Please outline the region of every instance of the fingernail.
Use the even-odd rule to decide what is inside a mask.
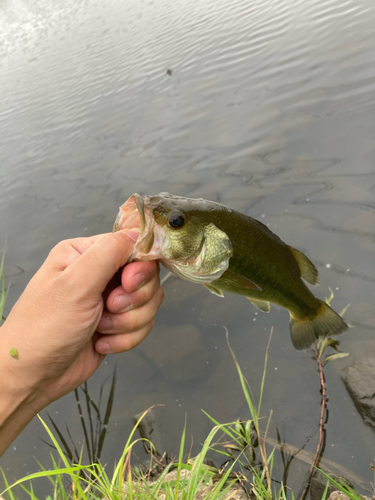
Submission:
[[[145,281],[145,277],[143,273],[137,273],[133,278],[133,284],[136,289],[138,289],[140,288],[144,285]]]
[[[132,304],[132,300],[130,296],[125,294],[121,294],[123,295],[118,295],[114,300],[114,306],[116,310],[120,313],[125,312]]]
[[[110,345],[107,342],[100,340],[96,343],[95,347],[97,352],[102,353],[107,353],[111,351]]]
[[[111,329],[111,321],[109,317],[107,316],[103,316],[100,320],[99,324],[98,325],[98,329],[100,329],[102,331],[106,331]]]

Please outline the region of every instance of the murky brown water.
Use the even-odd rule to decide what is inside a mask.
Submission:
[[[6,273],[10,284],[9,309],[55,243],[64,238],[110,231],[119,206],[131,193],[154,194],[160,191],[220,201],[260,219],[291,245],[305,251],[320,270],[321,284],[316,293],[321,298],[335,292],[333,307],[338,310],[351,303],[346,319],[355,327],[341,337],[341,348],[352,356],[327,365],[325,369],[329,403],[325,457],[349,468],[370,482],[374,478],[368,464],[375,459],[375,434],[360,419],[340,379],[340,369],[374,348],[375,268],[374,264],[375,202],[375,5],[369,0],[312,0],[144,2],[103,1],[63,2],[5,0],[0,3],[0,178],[1,246],[6,242]],[[116,400],[103,459],[110,464],[120,453],[131,427],[134,414],[158,403],[164,403],[162,429],[168,446],[176,450],[187,413],[189,436],[193,434],[196,449],[211,427],[201,408],[222,422],[248,417],[233,362],[226,344],[224,326],[228,327],[230,342],[256,395],[259,387],[269,333],[273,325],[263,409],[266,416],[272,408],[272,436],[278,428],[285,441],[297,446],[315,450],[320,409],[319,381],[315,363],[308,355],[294,350],[289,339],[288,313],[274,306],[268,316],[257,311],[242,297],[228,295],[224,301],[191,283],[170,279],[165,284],[166,298],[153,333],[140,347],[117,358],[118,378]],[[32,455],[48,467],[49,448],[38,439],[46,437],[39,422],[34,420],[1,459],[1,464],[10,479],[39,469]],[[74,398],[71,394],[48,409],[62,429],[67,422],[77,441],[81,433]],[[116,359],[111,356],[90,381],[92,392],[112,371]],[[297,489],[301,481],[298,464],[291,467],[289,484]]]

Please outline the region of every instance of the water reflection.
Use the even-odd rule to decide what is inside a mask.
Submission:
[[[12,305],[51,247],[60,239],[110,230],[119,206],[131,193],[152,194],[162,191],[215,200],[257,217],[285,240],[307,254],[319,268],[322,283],[316,293],[321,299],[335,289],[334,307],[338,310],[351,303],[347,319],[355,328],[342,336],[342,346],[354,359],[372,348],[375,268],[373,264],[374,242],[374,101],[375,91],[374,6],[365,0],[284,1],[156,2],[66,2],[58,5],[42,0],[31,3],[17,0],[0,5],[1,70],[0,133],[1,234],[8,247],[6,269],[11,285],[8,306]],[[274,326],[263,411],[274,410],[274,423],[289,443],[300,446],[317,428],[320,398],[314,362],[291,347],[287,316],[274,307],[270,315],[260,315],[243,297],[227,296],[224,302],[191,284],[173,279],[165,282],[166,298],[155,332],[137,349],[118,358],[117,398],[104,452],[108,461],[120,453],[119,442],[128,435],[134,414],[156,403],[167,404],[163,432],[171,448],[178,442],[187,411],[189,432],[197,445],[211,428],[200,408],[224,422],[245,415],[245,406],[222,326],[228,326],[231,344],[257,395],[270,328]],[[340,380],[339,369],[349,362],[341,359],[326,368],[330,412],[325,457],[337,461],[371,481],[368,465],[373,458],[374,435],[363,425]],[[48,451],[38,438],[44,434],[35,420],[0,461],[11,478],[38,468],[31,454],[47,465]],[[49,408],[79,436],[72,395]],[[114,360],[109,357],[91,383],[98,385],[112,370]],[[177,370],[177,351],[181,357],[181,373]]]

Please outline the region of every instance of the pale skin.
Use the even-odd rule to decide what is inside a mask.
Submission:
[[[155,261],[127,263],[132,252],[137,235],[133,230],[62,241],[52,249],[45,262],[31,280],[0,329],[0,456],[39,411],[79,386],[89,378],[99,366],[107,354],[120,353],[134,348],[148,335],[154,324],[154,317],[164,297],[159,278],[159,265]],[[19,360],[9,354],[12,348],[17,348]]]

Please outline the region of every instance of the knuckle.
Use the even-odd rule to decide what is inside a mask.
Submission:
[[[122,320],[122,326],[121,330],[127,332],[132,332],[136,330],[138,326],[137,323],[136,318],[133,314],[127,313],[125,313]]]
[[[118,353],[125,352],[131,349],[132,349],[131,340],[125,336],[119,335],[115,335],[111,340],[110,344],[111,348],[111,353]]]
[[[50,250],[49,255],[49,257],[53,257],[52,258],[60,254],[69,244],[69,240],[63,240],[59,242]]]

